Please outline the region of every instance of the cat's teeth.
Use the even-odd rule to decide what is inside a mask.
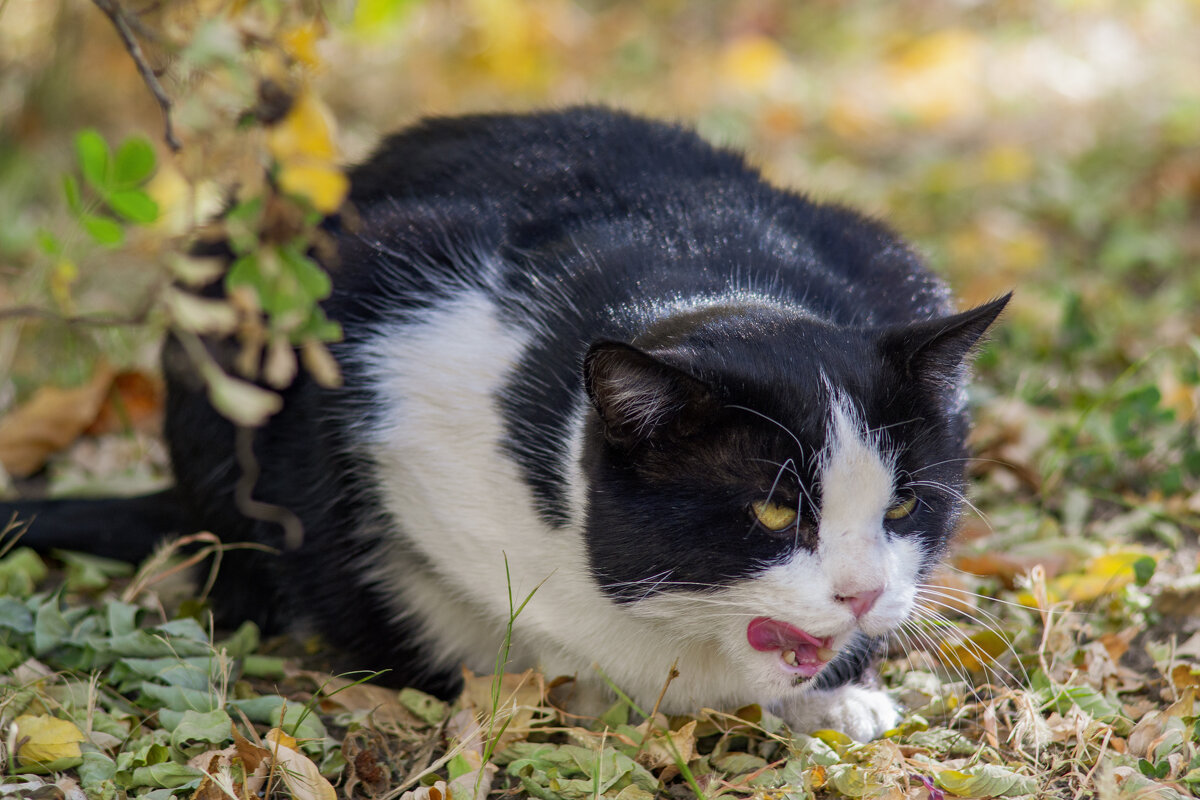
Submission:
[[[783,652],[783,660],[790,665],[795,666],[797,665],[797,656],[794,650],[787,650]]]
[[[832,660],[836,654],[835,651],[821,646],[816,652],[817,657],[822,661],[825,662]]]

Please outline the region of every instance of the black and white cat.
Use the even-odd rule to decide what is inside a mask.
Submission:
[[[957,518],[964,485],[964,361],[1008,298],[954,315],[949,293],[894,233],[851,211],[771,187],[736,154],[709,146],[688,130],[593,107],[561,112],[431,119],[393,137],[351,175],[358,227],[329,222],[339,244],[327,314],[342,323],[346,339],[334,347],[345,387],[325,389],[303,375],[285,394],[285,408],[253,436],[260,468],[253,499],[289,509],[303,524],[303,544],[278,556],[247,554],[223,567],[216,597],[230,617],[253,617],[269,627],[300,620],[315,627],[363,668],[394,670],[390,678],[445,694],[454,690],[460,665],[490,673],[504,634],[511,601],[541,586],[514,625],[512,666],[576,677],[587,709],[601,708],[608,691],[596,668],[642,705],[652,706],[675,661],[679,671],[662,704],[667,712],[767,703],[798,727],[836,727],[859,739],[876,736],[897,720],[890,700],[859,683],[874,645],[913,614],[917,587],[941,555]],[[163,532],[208,529],[227,540],[283,545],[282,528],[239,512],[234,428],[212,410],[176,342],[163,353],[169,391],[166,431],[177,483],[174,490],[144,498],[39,505],[29,542],[137,557]]]

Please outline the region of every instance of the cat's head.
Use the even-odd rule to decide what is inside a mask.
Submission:
[[[765,309],[711,309],[692,319],[660,325],[635,343],[594,343],[585,359],[584,379],[593,408],[583,451],[589,489],[586,535],[593,577],[608,595],[632,614],[657,620],[682,641],[710,640],[757,685],[782,689],[814,677],[855,635],[882,636],[897,628],[913,612],[918,585],[940,557],[956,523],[964,489],[966,419],[963,407],[964,361],[1009,299],[1005,297],[967,312],[916,323],[878,328],[841,327],[804,315]]]

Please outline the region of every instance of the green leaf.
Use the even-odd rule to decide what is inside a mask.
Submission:
[[[137,629],[137,616],[140,610],[137,606],[114,599],[106,604],[105,611],[111,636],[121,636],[134,633]]]
[[[70,626],[59,608],[57,598],[50,598],[38,608],[35,617],[34,644],[35,654],[42,655],[62,643],[70,634]]]
[[[157,204],[150,196],[140,189],[125,189],[112,192],[105,197],[107,203],[117,214],[134,223],[147,224],[154,222],[158,218],[159,210]]]
[[[75,214],[81,214],[83,210],[81,195],[78,183],[73,174],[65,174],[63,177],[63,192],[69,208]]]
[[[308,298],[315,300],[323,299],[331,293],[331,281],[326,272],[310,258],[292,246],[279,248],[279,255],[284,264],[289,268],[300,287]]]
[[[96,130],[90,128],[81,131],[77,134],[75,142],[80,168],[86,181],[95,189],[102,192],[108,188],[111,156],[107,143]]]
[[[115,761],[102,753],[95,751],[84,751],[82,755],[83,761],[78,770],[81,784],[89,796],[96,796],[100,794],[99,790],[104,782],[113,779],[116,773],[116,766]]]
[[[219,709],[204,713],[189,710],[184,712],[182,718],[171,733],[171,746],[180,753],[191,756],[210,748],[209,745],[220,745],[232,739],[232,720],[226,712]]]
[[[282,679],[286,674],[286,659],[281,657],[260,655],[247,655],[242,658],[242,676],[247,677],[274,679]]]
[[[198,784],[204,773],[197,769],[183,764],[172,762],[165,762],[134,769],[127,786],[131,787],[150,786],[170,789],[175,788],[180,788],[194,781]]]
[[[457,778],[474,770],[473,766],[465,757],[461,752],[448,762],[447,766],[449,779],[452,781]]]
[[[25,604],[14,598],[6,596],[0,596],[0,628],[7,628],[19,634],[28,634],[34,632],[34,620],[33,613]]]
[[[0,595],[15,597],[30,597],[34,592],[37,584],[46,578],[48,571],[42,559],[29,547],[17,547],[0,560]]]
[[[155,168],[156,158],[153,146],[145,137],[133,136],[124,140],[118,149],[115,160],[113,182],[115,186],[122,187],[136,186],[148,178]]]
[[[203,691],[177,686],[163,686],[146,680],[140,687],[143,699],[151,701],[155,704],[160,704],[170,709],[182,712],[199,710],[212,711],[218,706],[218,699],[212,691],[208,690]]]
[[[66,587],[68,591],[98,591],[108,586],[113,578],[126,577],[133,573],[133,567],[127,563],[88,554],[65,551],[54,551],[54,556],[65,563],[66,569]]]
[[[1134,571],[1136,584],[1143,587],[1147,585],[1155,572],[1157,563],[1155,559],[1149,556],[1144,556],[1133,563],[1132,567]]]
[[[139,658],[126,658],[119,663],[143,678],[154,679],[169,686],[176,686],[205,693],[210,687],[213,677],[212,672],[216,666],[216,659],[201,656],[183,659],[174,657],[143,659]]]
[[[25,660],[24,654],[20,651],[6,645],[0,645],[0,674],[8,673],[12,669]]]
[[[216,645],[218,650],[223,649],[230,658],[243,658],[250,655],[257,649],[260,642],[260,635],[258,627],[252,621],[245,621],[231,636]]]
[[[448,716],[448,709],[446,704],[437,698],[413,688],[403,688],[398,694],[398,700],[404,707],[429,725],[436,725]]]
[[[960,796],[973,797],[1001,797],[1032,794],[1038,790],[1037,781],[1032,777],[1021,775],[1001,766],[981,763],[976,764],[961,771],[953,770],[944,770],[935,774],[934,778],[939,787]]]
[[[85,213],[80,216],[80,222],[90,237],[99,244],[110,247],[120,246],[124,239],[124,230],[118,223],[110,219]]]

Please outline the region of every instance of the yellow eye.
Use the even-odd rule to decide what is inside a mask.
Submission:
[[[796,509],[766,501],[759,501],[752,504],[751,509],[758,522],[766,528],[773,531],[781,531],[793,525],[796,521],[798,515]]]
[[[890,520],[894,520],[901,519],[910,515],[915,508],[917,500],[916,495],[909,495],[907,498],[892,506],[885,512],[885,517]]]

